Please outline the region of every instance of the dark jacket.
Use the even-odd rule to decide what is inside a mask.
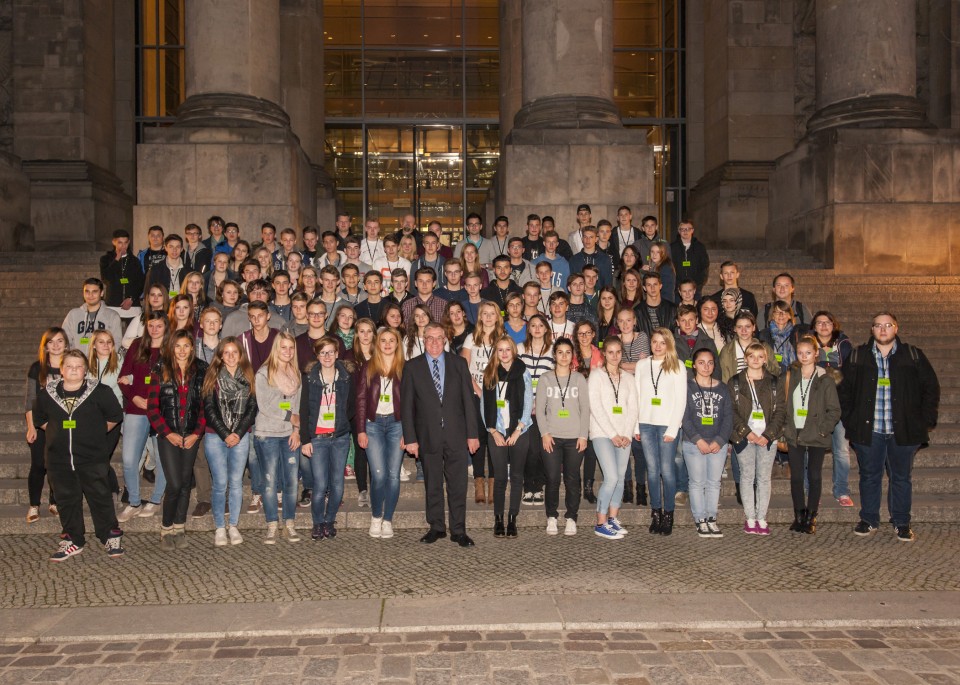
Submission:
[[[569,259],[570,273],[582,273],[585,266],[589,264],[595,265],[599,271],[598,287],[613,286],[613,264],[612,260],[608,254],[597,247],[594,253],[588,255],[582,250],[574,255]]]
[[[497,383],[507,382],[505,398],[509,404],[509,413],[510,419],[505,438],[513,433],[521,420],[529,422],[529,417],[523,417],[523,409],[525,388],[524,375],[527,366],[517,357],[508,372],[504,372],[503,368],[498,364],[497,371]],[[483,387],[483,401],[485,422],[487,430],[492,430],[496,428],[498,409],[496,405],[497,397],[497,384],[492,388]]]
[[[183,247],[182,259],[185,267],[188,273],[195,271],[203,274],[211,269],[213,254],[212,250],[201,242],[200,245],[192,256],[189,252],[186,243]]]
[[[417,356],[405,365],[401,409],[405,444],[417,443],[422,454],[440,452],[448,438],[466,447],[465,440],[478,438],[477,412],[475,407],[470,373],[465,360],[460,356],[444,352],[444,393],[442,401],[438,395],[432,379],[427,354]]]
[[[679,359],[685,366],[688,370],[688,376],[692,379],[695,375],[693,368],[692,358],[697,352],[703,349],[710,350],[714,356],[714,360],[715,364],[713,377],[720,381],[722,377],[719,361],[719,355],[714,342],[708,335],[698,328],[696,337],[692,350],[686,342],[685,336],[679,333],[675,333],[674,339],[676,351]]]
[[[316,435],[315,430],[320,416],[321,398],[324,385],[320,373],[321,366],[318,362],[304,375],[300,409],[300,434],[302,443],[310,442]],[[335,364],[336,372],[334,387],[336,395],[334,432],[330,437],[338,437],[350,433],[352,420],[355,414],[356,398],[352,372],[348,369],[342,360],[337,360]]]
[[[790,446],[800,445],[809,447],[830,448],[832,444],[832,434],[841,417],[841,413],[837,390],[838,373],[817,366],[808,392],[807,405],[808,414],[803,428],[798,431],[795,426],[794,417],[797,407],[794,406],[793,394],[801,380],[801,370],[799,364],[794,363],[783,375],[789,374],[789,379],[785,378],[784,386],[786,414],[784,422],[783,437]]]
[[[778,377],[765,370],[762,379],[753,383],[760,406],[763,412],[766,426],[762,436],[771,442],[777,441],[781,436],[786,415],[784,381],[784,376]],[[744,440],[751,431],[748,423],[751,417],[753,402],[746,370],[731,378],[728,383],[733,397],[734,415],[733,419],[734,423],[731,440],[735,445]]]
[[[125,298],[131,298],[135,304],[139,303],[141,297],[144,290],[144,274],[139,260],[130,251],[118,260],[115,251],[111,250],[100,257],[100,276],[105,286],[105,293],[104,302],[111,307],[119,307]]]
[[[185,263],[177,275],[177,283],[171,283],[171,272],[165,260],[150,268],[147,272],[144,293],[154,284],[160,284],[170,292],[176,291],[178,293],[181,291],[183,282],[186,276],[190,272]]]
[[[173,380],[162,382],[162,370],[149,388],[147,414],[151,426],[161,439],[172,433],[185,437],[190,434],[201,435],[205,429],[203,410],[202,388],[208,364],[199,359],[195,361],[193,371],[186,383],[187,388],[185,401],[182,405],[179,384]]]
[[[252,429],[256,418],[258,407],[254,396],[248,396],[244,403],[238,420],[231,426],[226,425],[220,406],[218,390],[215,385],[213,392],[203,398],[204,402],[203,410],[206,427],[206,432],[216,433],[221,440],[225,440],[231,434],[235,433],[241,437]]]
[[[818,359],[818,365],[827,368],[842,370],[846,364],[854,348],[851,340],[842,332],[836,332],[828,347],[821,346]],[[826,352],[827,348],[832,351]]]
[[[753,293],[743,288],[739,288],[741,295],[741,308],[751,312],[756,318],[758,314],[758,306],[756,298]],[[724,312],[721,303],[721,298],[724,288],[722,288],[710,296],[717,304],[721,312]]]
[[[902,446],[926,444],[929,439],[929,431],[937,426],[940,395],[940,386],[937,376],[925,355],[919,348],[902,342],[897,338],[896,349],[888,359],[895,443]],[[870,446],[872,438],[878,371],[872,348],[874,343],[868,342],[854,350],[843,370],[843,380],[840,387],[840,398],[843,409],[843,422],[849,441]]]
[[[618,224],[613,227],[610,244],[612,249],[616,251],[616,257],[614,261],[615,266],[619,268],[623,251],[628,245],[633,245],[640,237],[644,233],[638,228],[632,225],[627,236],[628,242],[624,244],[621,240],[621,230]]]
[[[91,379],[85,380],[85,386],[70,413],[63,399],[63,381],[59,378],[51,378],[39,394],[33,409],[33,423],[39,429],[46,423],[46,461],[48,468],[69,466],[72,470],[78,464],[108,463],[111,457],[110,443],[107,439],[107,422],[120,423],[123,418],[123,412],[112,390],[106,385]]]
[[[685,248],[679,236],[677,236],[670,245],[671,258],[676,272],[676,280],[677,284],[684,280],[692,280],[696,282],[698,292],[702,289],[707,282],[710,262],[706,248],[696,237],[692,238],[689,248]]]
[[[381,379],[380,374],[374,374],[367,382],[367,371],[365,365],[359,368],[355,375],[356,409],[354,424],[356,433],[366,433],[366,422],[375,420],[380,397]],[[393,408],[393,416],[396,421],[401,421],[400,402],[402,379],[394,379],[391,391],[391,401]]]
[[[656,308],[657,316],[660,327],[671,329],[675,326],[676,320],[676,306],[671,302],[661,296],[661,302]],[[637,323],[637,330],[645,332],[649,337],[652,333],[654,328],[647,310],[647,306],[645,299],[641,299],[639,303],[633,308],[636,315]]]

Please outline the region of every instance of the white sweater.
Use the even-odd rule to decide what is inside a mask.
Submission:
[[[642,425],[667,426],[666,435],[675,438],[680,430],[686,406],[687,371],[682,365],[676,373],[660,372],[662,363],[654,360],[651,356],[638,362],[635,371],[635,375],[639,406],[639,414],[638,423]],[[654,380],[659,375],[656,397],[660,400],[660,404],[654,404],[654,387],[651,378],[651,369]]]
[[[637,431],[639,405],[634,377],[629,372],[621,371],[617,398],[615,395],[614,386],[603,367],[592,370],[588,380],[588,386],[590,402],[590,438],[612,438],[617,435],[632,438]],[[622,407],[622,413],[613,414],[613,406]]]

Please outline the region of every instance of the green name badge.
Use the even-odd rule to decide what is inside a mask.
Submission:
[[[806,417],[808,414],[808,410],[804,409],[797,409],[796,411],[796,415],[800,417]]]
[[[714,425],[714,418],[712,417],[702,417],[701,421],[702,425],[708,425],[706,426]]]
[[[506,404],[505,400],[496,400],[496,407],[501,409],[505,408]]]
[[[655,397],[651,399],[651,404],[654,406],[661,406],[662,402],[661,398]]]
[[[62,425],[63,429],[75,429],[78,423],[74,420],[63,420]]]
[[[178,295],[178,291],[172,290],[170,290],[168,294],[171,299],[176,297]]]
[[[537,387],[538,383],[538,379],[532,379],[532,387],[535,388]]]
[[[333,412],[324,412],[321,418],[325,421],[333,421],[335,418],[335,413]]]
[[[685,267],[689,267],[691,266],[691,262],[689,261],[682,261],[682,266]]]
[[[598,348],[602,349],[603,347],[603,341],[599,341],[598,344]]]
[[[775,358],[778,363],[781,363],[783,360],[783,355],[781,354],[775,354]]]
[[[80,340],[80,344],[83,345],[89,345],[90,341],[90,337],[81,337]]]
[[[755,420],[762,420],[764,419],[764,415],[763,411],[755,411],[751,413],[751,418]]]
[[[122,285],[126,285],[129,283],[129,279],[127,278],[121,278],[120,277],[119,282]]]
[[[881,387],[890,387],[890,379],[888,378],[881,378],[879,379],[878,380],[878,386]]]
[[[279,403],[279,408],[282,410],[286,411],[290,411],[291,409],[291,402],[287,401],[283,401]]]
[[[380,401],[384,403],[389,403],[391,400],[391,395],[389,394],[381,394],[380,397]]]
[[[149,375],[148,375],[144,377],[144,383],[146,384],[150,384],[151,380],[151,376]]]
[[[692,370],[693,363],[691,359],[687,359],[684,363],[687,368],[691,368]]]
[[[562,410],[558,410],[557,414],[559,418],[569,418],[570,416],[570,411],[565,409],[560,409]]]
[[[622,415],[624,409],[620,406],[613,406],[612,409],[612,413],[615,415]]]
[[[501,318],[504,318],[506,313],[505,312],[504,310],[500,310],[500,314]]]

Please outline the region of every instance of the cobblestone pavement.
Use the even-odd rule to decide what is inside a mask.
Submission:
[[[444,539],[430,546],[417,543],[420,532],[400,531],[393,540],[373,540],[362,531],[346,531],[333,541],[262,544],[262,531],[250,531],[241,546],[215,549],[210,532],[188,534],[189,549],[165,554],[159,548],[159,535],[132,534],[125,537],[126,557],[110,560],[93,537],[84,553],[59,565],[46,561],[57,541],[46,536],[0,536],[0,578],[4,578],[1,608],[24,608],[295,601],[304,600],[450,596],[510,596],[577,593],[652,593],[848,591],[952,591],[960,587],[960,524],[930,524],[919,527],[916,543],[899,543],[887,526],[871,539],[855,538],[849,525],[826,524],[813,537],[789,533],[784,526],[776,526],[769,539],[746,535],[729,525],[723,540],[699,539],[691,528],[677,529],[672,537],[652,536],[638,529],[619,542],[601,540],[584,526],[576,537],[549,537],[534,529],[523,529],[517,540],[495,540],[489,530],[471,530],[478,546],[464,550]]]
[[[114,682],[177,683],[319,683],[516,684],[614,683],[624,685],[683,685],[793,683],[893,684],[898,683],[960,683],[960,631],[942,628],[891,628],[769,631],[525,632],[469,632],[360,635],[348,634],[329,637],[263,637],[250,639],[168,640],[102,643],[42,643],[27,645],[0,645],[0,683],[39,682],[88,683]]]

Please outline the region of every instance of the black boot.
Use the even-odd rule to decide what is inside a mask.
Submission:
[[[508,521],[506,531],[506,537],[511,538],[516,538],[518,534],[516,522],[516,515],[510,514],[508,517]]]
[[[651,521],[649,529],[649,533],[654,534],[660,534],[662,525],[663,512],[662,509],[651,509]]]
[[[816,530],[818,511],[809,511],[806,518],[804,526],[802,532],[806,534],[815,534]]]
[[[742,502],[741,493],[740,483],[736,483],[735,485],[736,493],[736,498],[738,505],[742,506]]]
[[[661,535],[667,536],[672,534],[674,519],[674,511],[664,511],[660,531]]]
[[[627,481],[624,486],[622,499],[622,503],[627,504],[631,504],[634,502],[633,491],[633,484],[631,481]]]
[[[495,515],[494,537],[501,538],[505,537],[505,531],[503,519],[503,515]]]
[[[795,515],[794,521],[789,528],[790,531],[795,532],[802,532],[803,524],[803,511],[795,509],[794,511]]]
[[[647,493],[646,488],[646,484],[641,482],[637,484],[637,491],[636,502],[638,506],[647,506],[648,504]]]
[[[585,480],[583,486],[583,498],[591,504],[595,504],[597,500],[593,490],[594,480]]]

